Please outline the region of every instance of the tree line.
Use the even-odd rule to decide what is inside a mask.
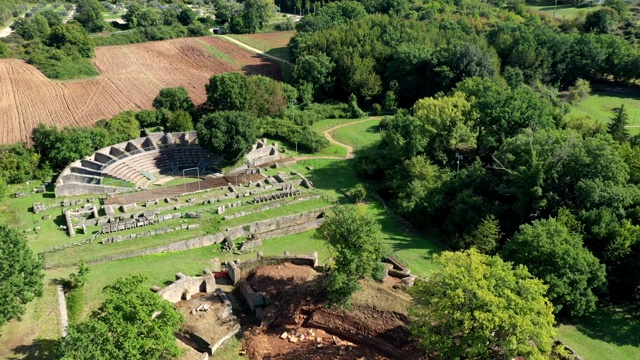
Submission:
[[[567,25],[530,12],[523,6],[509,5],[515,12],[495,7],[488,3],[464,2],[456,6],[446,1],[432,2],[428,5],[406,4],[416,16],[398,16],[405,12],[379,11],[389,6],[370,6],[365,2],[344,1],[331,3],[302,19],[296,27],[297,33],[288,46],[295,63],[294,76],[296,84],[310,84],[317,99],[330,97],[344,100],[353,92],[361,102],[383,103],[388,96],[395,96],[401,106],[408,107],[421,98],[449,91],[460,81],[470,77],[493,77],[498,75],[510,83],[525,82],[530,85],[537,83],[565,89],[579,79],[590,81],[611,81],[628,85],[640,76],[640,53],[634,44],[635,38],[581,24]],[[478,14],[483,14],[493,21],[478,21]],[[616,11],[606,7],[588,14],[592,16],[600,11]],[[435,4],[442,6],[435,11]]]

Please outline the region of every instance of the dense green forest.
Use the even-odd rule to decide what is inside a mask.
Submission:
[[[590,83],[633,87],[640,74],[640,56],[636,44],[636,27],[623,22],[625,11],[612,8],[627,5],[615,2],[590,13],[583,22],[557,21],[529,12],[519,3],[493,4],[478,2],[412,4],[381,14],[386,5],[343,1],[327,5],[301,21],[289,46],[296,64],[294,76],[297,85],[311,87],[316,99],[346,99],[351,93],[364,103],[381,103],[391,110],[396,104],[406,109],[382,122],[383,140],[379,146],[362,151],[358,159],[358,172],[377,181],[380,193],[398,212],[416,226],[429,231],[453,249],[476,248],[488,254],[500,254],[508,260],[527,265],[532,273],[550,283],[549,296],[560,316],[583,315],[595,309],[596,298],[631,300],[640,285],[640,242],[638,237],[640,200],[637,138],[629,136],[624,127],[629,118],[623,107],[612,114],[608,129],[589,118],[567,116],[569,97],[558,97],[559,91],[569,90],[576,97],[581,85]],[[594,14],[614,12],[613,23],[595,24]],[[563,252],[560,245],[572,243]],[[532,248],[542,252],[534,256]]]

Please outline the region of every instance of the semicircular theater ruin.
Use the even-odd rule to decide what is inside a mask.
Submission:
[[[214,177],[222,175],[218,167],[224,158],[199,146],[196,131],[170,133],[152,133],[147,136],[112,145],[98,150],[89,156],[68,165],[60,174],[56,182],[55,191],[56,196],[68,196],[88,194],[111,194],[148,188],[162,177],[169,175],[181,175],[188,170],[190,176],[207,174]],[[266,138],[257,142],[245,157],[249,162],[242,167],[253,167],[285,157],[278,150],[277,144],[268,145]]]

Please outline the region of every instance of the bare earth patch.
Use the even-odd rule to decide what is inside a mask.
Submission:
[[[411,338],[405,323],[409,320],[405,314],[396,312],[395,308],[406,308],[402,304],[408,302],[408,295],[400,290],[393,289],[389,283],[385,284],[363,282],[361,291],[356,294],[357,300],[353,302],[353,310],[343,310],[326,308],[323,304],[325,297],[323,287],[324,275],[317,273],[309,267],[289,264],[262,267],[247,279],[248,284],[254,291],[264,294],[269,305],[266,309],[272,320],[267,325],[251,327],[244,332],[244,349],[249,359],[281,359],[302,360],[341,359],[420,359],[424,353]]]
[[[96,78],[63,82],[50,80],[32,66],[20,60],[12,59],[0,60],[0,125],[4,131],[0,132],[0,144],[28,141],[32,130],[39,123],[62,126],[77,125],[92,125],[98,120],[111,117],[125,110],[151,109],[152,101],[160,89],[166,87],[185,86],[195,103],[202,103],[206,98],[204,87],[212,74],[235,71],[251,74],[261,74],[277,78],[281,75],[279,66],[235,45],[213,37],[199,37],[128,45],[100,47],[96,49],[94,63],[102,75]],[[230,57],[236,64],[217,57],[204,47],[202,43],[209,45]]]

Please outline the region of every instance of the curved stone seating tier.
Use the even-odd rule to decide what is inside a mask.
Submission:
[[[216,169],[222,160],[221,156],[209,152],[198,145],[196,131],[176,133],[152,133],[145,137],[134,139],[107,147],[99,150],[87,157],[69,164],[60,174],[56,182],[55,196],[65,196],[87,194],[110,194],[118,192],[131,191],[128,187],[110,185],[118,183],[109,181],[107,185],[103,185],[102,178],[118,179],[134,184],[139,188],[147,188],[154,182],[159,175],[173,174],[182,175],[183,170],[197,168],[202,175],[207,168]],[[251,161],[253,166],[269,161],[282,156],[277,150],[277,146],[267,146],[266,138],[254,145],[252,152],[246,155]],[[188,174],[196,175],[195,169]]]

